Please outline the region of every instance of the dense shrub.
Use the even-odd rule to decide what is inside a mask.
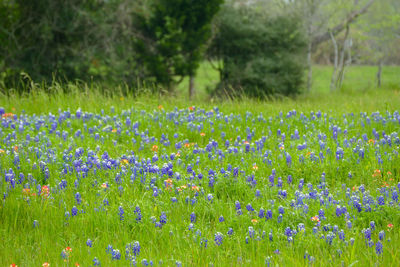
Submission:
[[[267,18],[255,10],[247,8],[236,9],[231,7],[226,7],[220,13],[215,22],[216,31],[208,51],[210,59],[221,62],[220,75],[221,80],[213,94],[220,95],[242,95],[263,98],[269,95],[290,95],[299,93],[303,78],[305,41],[299,21],[292,17],[285,17]]]

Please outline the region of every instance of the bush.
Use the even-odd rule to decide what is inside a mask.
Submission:
[[[226,6],[215,20],[216,32],[208,50],[209,59],[222,62],[222,66],[219,70],[221,80],[213,93],[217,95],[245,95],[251,97],[265,98],[270,95],[291,95],[299,93],[303,80],[303,74],[305,63],[305,52],[306,42],[298,19],[291,17],[266,18],[255,10],[249,8],[241,10]]]

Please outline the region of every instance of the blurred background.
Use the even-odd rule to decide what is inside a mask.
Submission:
[[[146,91],[198,99],[206,99],[212,97],[232,98],[243,95],[262,99],[270,97],[347,90],[367,90],[381,88],[400,90],[400,1],[392,0],[184,0],[0,0],[0,89],[3,94],[28,92],[38,86],[50,91],[53,84],[84,84],[110,91],[123,87],[126,92]]]

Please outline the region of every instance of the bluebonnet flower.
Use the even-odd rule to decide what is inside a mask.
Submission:
[[[247,211],[249,212],[253,212],[254,210],[254,209],[251,204],[247,204],[246,207]]]
[[[119,250],[117,249],[113,249],[112,252],[112,259],[115,260],[120,260],[121,258],[121,254]]]
[[[190,219],[191,223],[197,222],[196,221],[196,215],[193,211],[190,215]]]
[[[124,210],[122,206],[119,206],[118,213],[121,221],[125,220],[124,219]]]
[[[139,222],[142,220],[142,216],[140,207],[138,206],[136,206],[134,212],[136,215],[136,221]]]
[[[381,205],[385,205],[385,201],[384,196],[382,196],[382,195],[378,197],[377,200],[378,204]]]
[[[71,211],[72,216],[76,216],[78,212],[78,210],[76,206],[73,206],[72,210]]]
[[[207,197],[208,200],[212,202],[213,198],[214,198],[212,194],[208,194]]]
[[[342,211],[340,206],[338,205],[336,208],[336,216],[339,217],[342,215],[341,211]]]
[[[86,244],[88,247],[92,247],[93,243],[91,239],[87,239]]]
[[[219,218],[219,222],[224,222],[225,220],[223,216],[221,215]]]
[[[93,260],[93,265],[96,266],[101,266],[101,264],[97,257],[96,256]]]
[[[292,235],[292,231],[290,227],[288,227],[285,229],[285,233],[284,233],[287,237],[291,237]]]
[[[231,228],[229,228],[227,232],[227,233],[230,237],[233,233],[233,229]]]
[[[322,220],[326,219],[325,216],[325,212],[322,208],[321,210],[320,208],[319,212],[318,216],[319,214],[319,219]]]
[[[291,184],[293,180],[291,175],[288,175],[287,179],[287,183],[290,184]]]
[[[114,247],[110,244],[109,244],[106,249],[106,253],[108,254],[112,254],[113,248]]]
[[[223,240],[223,236],[222,233],[218,232],[215,234],[214,240],[216,244],[216,245],[220,246],[221,245]]]
[[[238,215],[241,215],[242,214],[241,205],[239,201],[236,201],[235,204],[235,208],[237,212]]]
[[[365,239],[370,240],[371,238],[371,230],[368,228],[363,230]]]
[[[272,215],[272,210],[267,210],[266,215],[265,216],[266,220],[271,219],[273,214]]]
[[[39,223],[37,220],[34,220],[33,223],[34,228],[38,227]]]
[[[372,240],[368,240],[367,245],[370,247],[374,246],[374,242]],[[379,241],[378,240],[378,242],[379,242]]]
[[[376,254],[379,255],[382,253],[383,246],[381,242],[379,241],[375,244],[376,250]]]
[[[343,230],[340,230],[339,235],[339,239],[343,241],[345,240],[345,234]]]
[[[375,230],[375,223],[376,222],[372,221],[371,220],[370,225],[372,231]]]
[[[190,223],[188,227],[188,230],[191,231],[192,231],[194,227],[193,223]]]
[[[384,232],[383,230],[379,232],[378,237],[379,235],[379,240],[382,240],[380,241],[384,240],[385,236],[385,230]]]
[[[160,219],[160,224],[164,225],[165,224],[167,223],[167,217],[165,212],[161,212]]]
[[[281,206],[280,205],[278,209],[279,213],[280,214],[284,214],[285,212],[284,208]]]
[[[261,218],[265,217],[265,210],[262,208],[260,209],[258,214],[259,218]]]
[[[77,205],[80,205],[82,201],[81,198],[81,196],[79,192],[78,191],[75,195],[75,200],[76,198]]]
[[[140,248],[141,250],[140,243],[137,241],[135,241],[132,246],[132,253],[133,253],[135,257],[139,255],[140,253]]]
[[[278,223],[281,223],[283,218],[282,214],[280,214],[277,219]]]
[[[333,233],[328,233],[326,236],[326,242],[330,245],[331,245],[333,240],[335,236]]]
[[[249,228],[248,226],[248,230],[250,238],[254,238],[255,234],[255,232],[254,228],[250,226]]]

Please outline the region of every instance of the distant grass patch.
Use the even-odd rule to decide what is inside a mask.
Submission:
[[[374,89],[377,89],[377,80],[376,76],[377,70],[377,66],[358,66],[354,65],[345,69],[345,76],[342,88],[338,89],[341,91],[362,91]],[[219,74],[217,70],[215,70],[209,62],[203,62],[198,71],[195,82],[195,86],[198,100],[207,98],[207,88],[213,89],[219,81]],[[323,93],[330,93],[330,84],[333,68],[332,66],[318,65],[313,66],[313,73],[312,92]],[[384,66],[382,73],[382,88],[393,89],[400,89],[400,66]],[[186,97],[188,93],[188,79],[185,79],[178,87],[178,93],[183,95]]]

